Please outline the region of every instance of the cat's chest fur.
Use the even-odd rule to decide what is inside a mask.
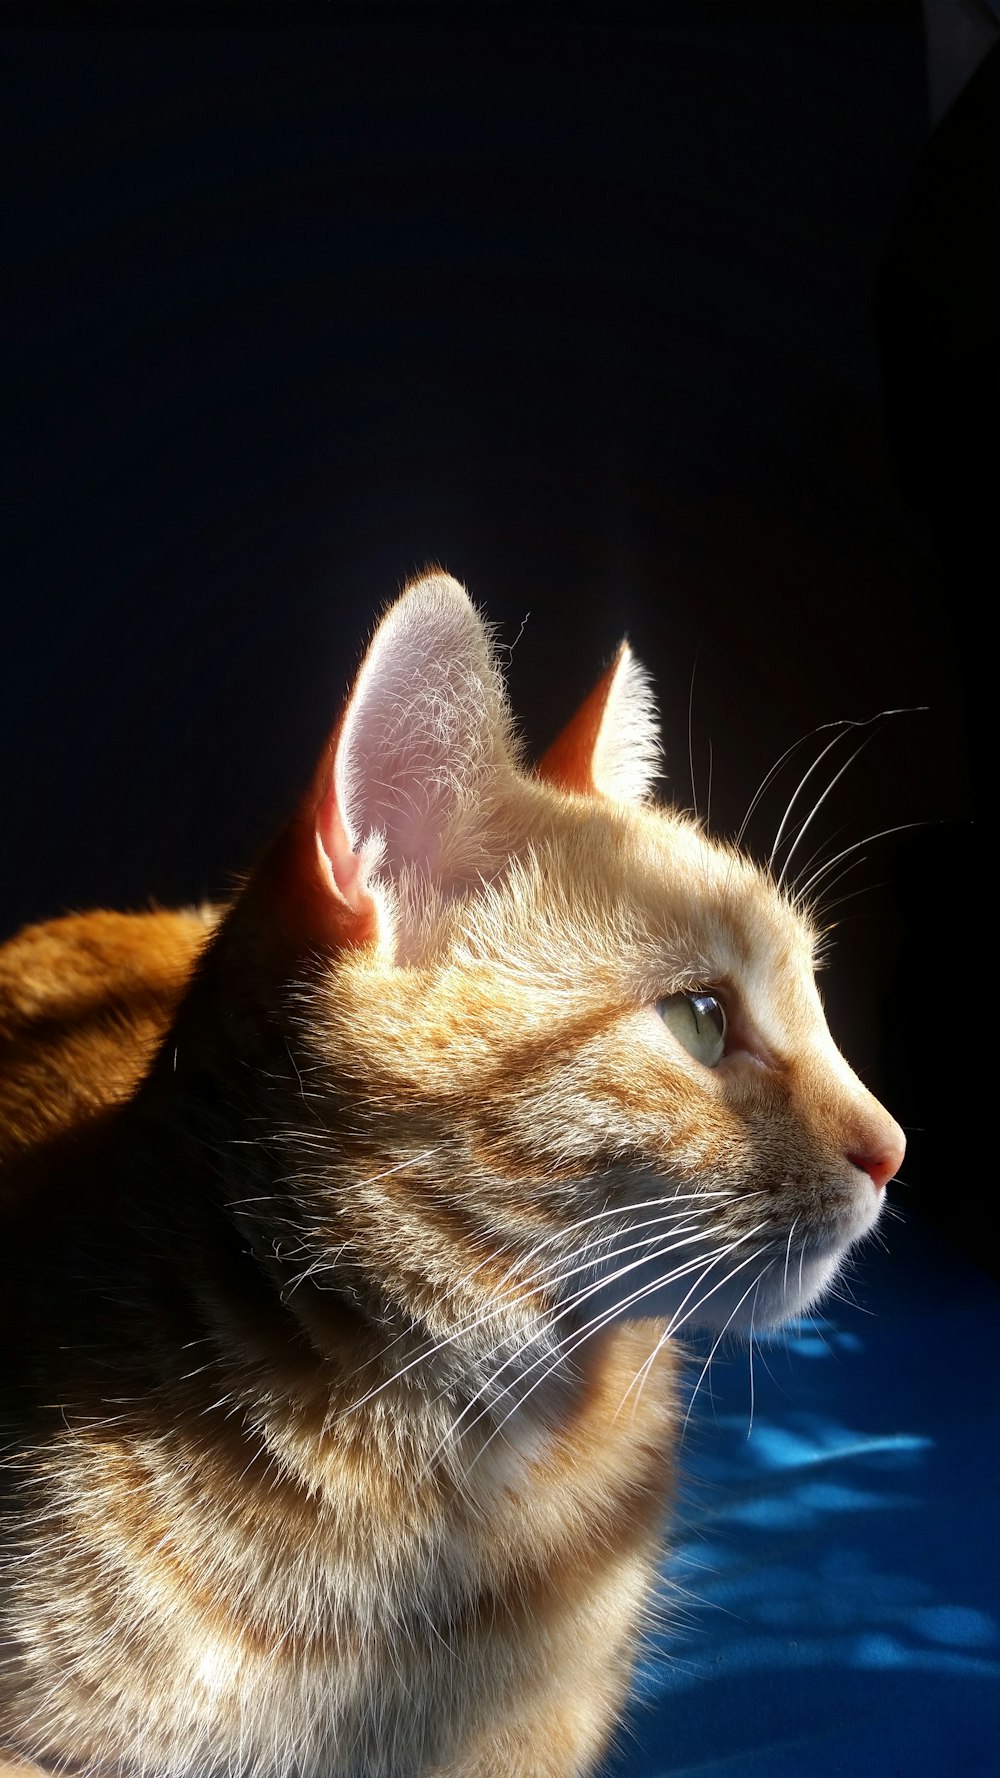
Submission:
[[[0,1195],[7,1216],[5,1312],[19,1367],[5,1394],[4,1638],[0,1749],[56,1766],[137,1778],[569,1778],[595,1772],[622,1709],[659,1562],[679,1418],[676,1335],[694,1322],[720,1329],[776,1323],[813,1298],[876,1217],[902,1138],[832,1046],[813,983],[810,922],[756,867],[649,800],[656,737],[645,681],[625,650],[533,775],[521,769],[487,632],[457,584],[430,574],[408,590],[382,623],[308,794],[237,900],[220,915],[81,916],[24,934],[0,954],[0,1032],[4,1045]]]

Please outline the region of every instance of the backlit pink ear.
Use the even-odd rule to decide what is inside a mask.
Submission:
[[[282,970],[291,958],[318,947],[341,949],[374,943],[395,953],[397,892],[428,887],[446,894],[476,886],[510,856],[510,832],[504,809],[515,777],[510,713],[487,629],[462,587],[446,574],[433,570],[409,585],[383,618],[373,638],[342,713],[296,813],[261,860],[241,901],[247,921],[256,923],[258,949]]]
[[[491,651],[489,632],[462,587],[447,575],[432,571],[409,586],[380,623],[357,677],[317,785],[314,803],[316,834],[329,875],[332,894],[360,914],[368,907],[387,909],[383,888],[409,873],[447,891],[478,876],[486,850],[483,835],[499,774],[510,765],[510,718],[503,685]]]
[[[652,689],[647,675],[624,640],[613,662],[537,765],[538,776],[563,789],[629,802],[645,801],[650,795],[659,771],[661,748]]]

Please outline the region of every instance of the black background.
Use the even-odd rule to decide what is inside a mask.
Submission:
[[[879,726],[802,843],[832,853],[883,829],[917,825],[858,849],[857,866],[833,891],[840,934],[825,989],[837,1039],[911,1130],[911,1158],[897,1195],[962,1231],[975,1156],[968,1081],[990,1020],[978,998],[991,968],[972,850],[966,724],[969,664],[983,647],[975,524],[991,501],[992,447],[969,447],[996,382],[997,280],[966,251],[998,209],[981,166],[995,151],[988,64],[930,142],[920,6],[907,0],[766,5],[305,6],[6,8],[0,18],[3,82],[3,640],[0,655],[0,928],[92,904],[138,907],[223,893],[287,811],[310,769],[377,611],[412,572],[435,560],[459,576],[503,629],[515,705],[533,751],[550,740],[626,630],[660,686],[671,794],[690,803],[691,779],[716,831],[731,833],[777,755],[811,734],[750,828],[764,854],[824,723],[922,705]],[[811,782],[822,789],[848,748]]]

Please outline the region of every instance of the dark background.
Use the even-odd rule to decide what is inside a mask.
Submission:
[[[982,243],[998,225],[996,56],[991,57],[931,138],[922,11],[909,0],[595,6],[302,6],[6,8],[0,16],[2,83],[4,609],[0,655],[0,929],[89,904],[137,907],[223,893],[291,806],[333,718],[375,614],[411,572],[437,560],[466,582],[510,643],[512,695],[533,751],[550,740],[626,630],[661,688],[671,794],[691,801],[688,726],[699,807],[730,834],[774,759],[811,734],[750,826],[764,854],[824,723],[917,705],[879,727],[810,830],[799,859],[915,823],[858,850],[856,866],[832,892],[841,931],[825,989],[836,1036],[911,1131],[911,1158],[896,1196],[961,1232],[976,1183],[968,1083],[990,1024],[965,729],[984,593],[976,526],[991,508],[996,462],[978,421],[996,422],[997,279]],[[822,789],[849,746],[812,783]]]

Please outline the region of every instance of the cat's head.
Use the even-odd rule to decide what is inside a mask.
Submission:
[[[464,1323],[513,1333],[527,1313],[566,1333],[620,1314],[665,1316],[672,1325],[771,1326],[809,1305],[834,1275],[848,1249],[873,1227],[904,1150],[902,1132],[846,1065],[829,1033],[814,979],[815,934],[805,913],[763,870],[685,815],[651,801],[659,748],[650,687],[626,646],[534,772],[522,766],[490,634],[459,584],[432,572],[409,587],[379,625],[310,792],[264,874],[277,920],[309,957],[290,988],[308,1116],[330,1131],[321,1171],[322,1135],[306,1130],[299,1209],[306,1242],[346,1257],[394,1305],[438,1333]]]

